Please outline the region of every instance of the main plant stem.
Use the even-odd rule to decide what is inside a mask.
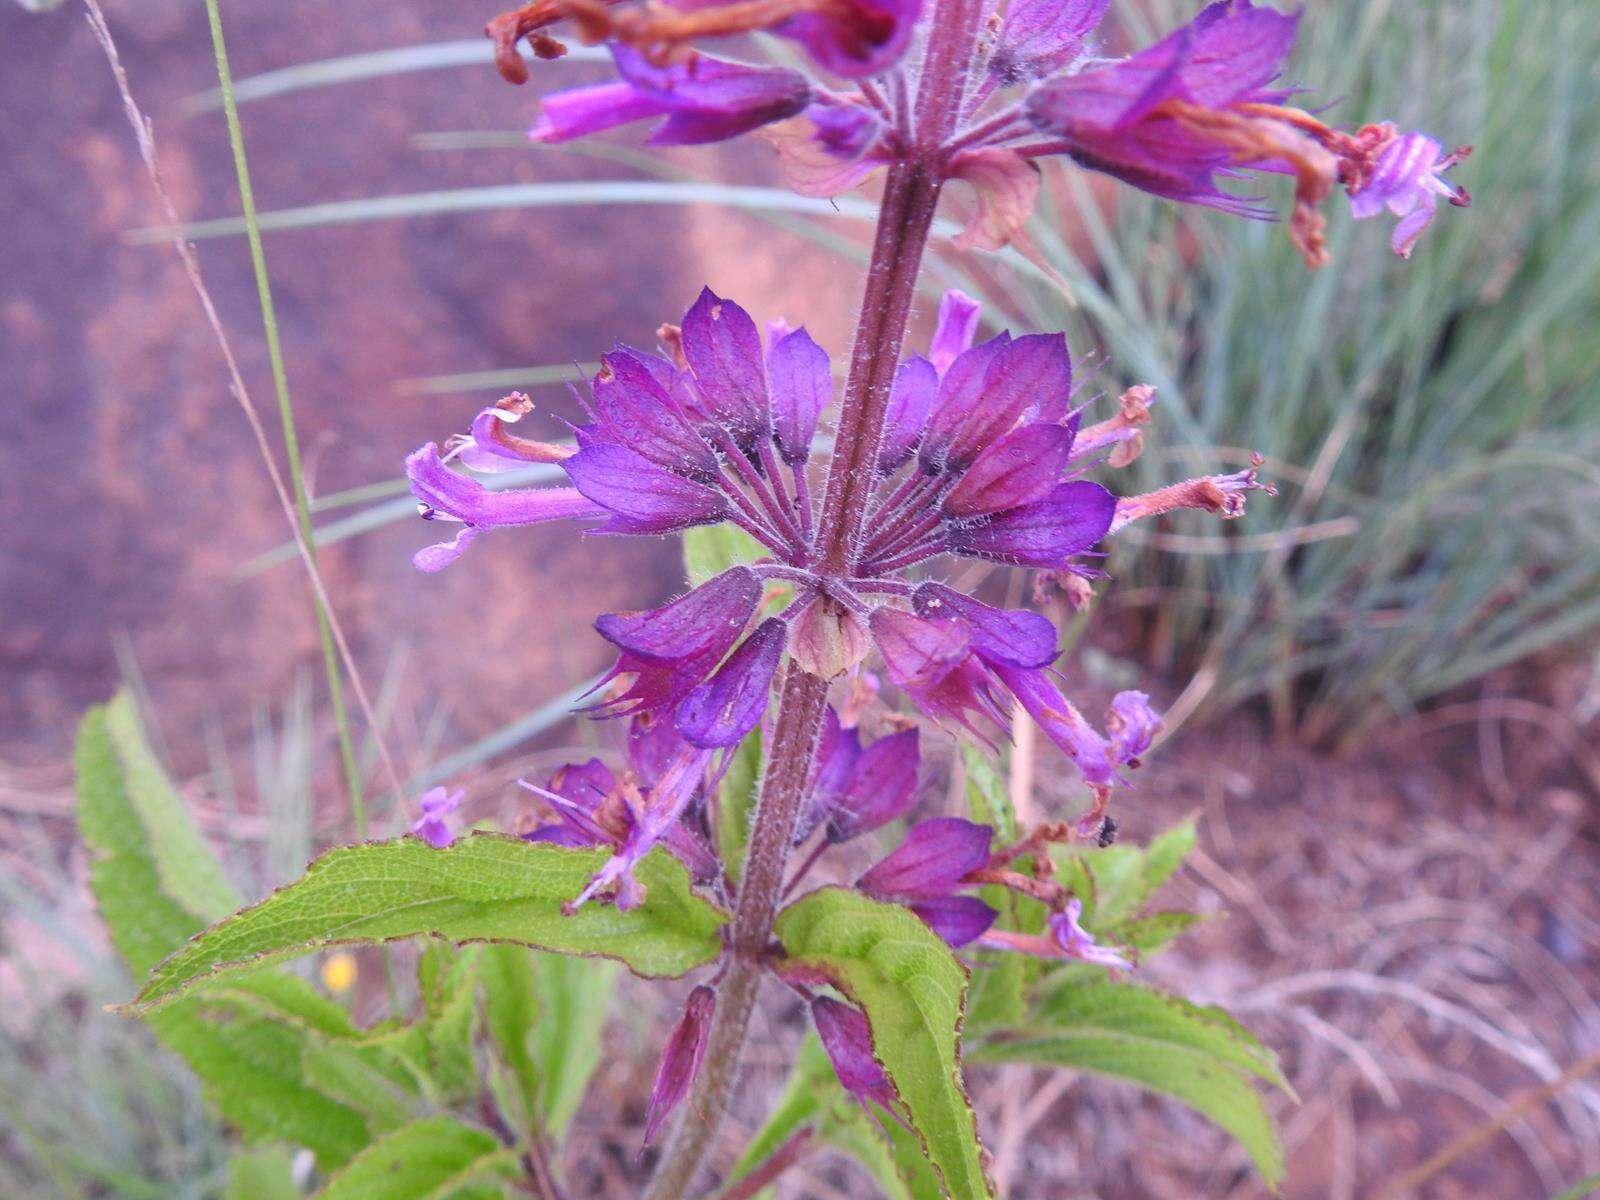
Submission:
[[[940,0],[934,14],[916,102],[914,146],[889,171],[880,208],[842,408],[818,524],[819,574],[847,575],[853,565],[875,484],[875,464],[891,387],[945,171],[939,148],[955,129],[975,48],[979,0]],[[717,992],[717,1004],[700,1072],[679,1124],[652,1178],[645,1200],[683,1200],[699,1172],[731,1098],[759,988],[811,762],[823,720],[828,684],[789,662],[773,723],[768,755],[730,935],[730,958]]]

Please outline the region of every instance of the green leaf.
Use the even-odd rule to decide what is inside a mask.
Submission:
[[[309,1086],[362,1114],[373,1133],[382,1134],[397,1128],[417,1116],[422,1098],[416,1079],[391,1051],[379,1046],[312,1040],[303,1046],[301,1054],[301,1073]]]
[[[477,1070],[473,1052],[473,1038],[477,1004],[477,983],[480,946],[467,946],[459,949],[444,941],[432,940],[419,959],[419,989],[424,1009],[421,1025],[425,1037],[428,1074],[444,1099],[459,1099],[477,1092]]]
[[[483,948],[479,973],[483,994],[484,1025],[500,1064],[504,1067],[516,1096],[516,1128],[528,1128],[540,1119],[539,1073],[532,1048],[532,1035],[541,1015],[535,980],[533,953],[520,946],[496,943]]]
[[[148,746],[131,698],[123,692],[105,706],[105,729],[120,765],[124,792],[147,832],[151,850],[164,889],[187,910],[211,921],[238,907],[239,898],[184,809],[182,801]]]
[[[753,562],[766,553],[765,548],[752,536],[735,526],[725,522],[717,525],[700,526],[688,530],[682,535],[684,564],[689,584],[693,588],[736,565]]]
[[[288,1142],[311,1149],[322,1169],[332,1169],[347,1160],[369,1142],[370,1132],[362,1114],[311,1086],[304,1078],[301,1060],[307,1037],[292,1027],[235,1008],[215,997],[202,993],[148,1014],[144,1019],[164,1044],[180,1055],[200,1079],[206,1095],[228,1122],[252,1141]]]
[[[1120,844],[1104,848],[1087,848],[1076,845],[1054,848],[1064,882],[1084,904],[1084,925],[1096,934],[1113,934],[1168,880],[1196,844],[1195,819],[1191,816],[1156,838],[1146,847]]]
[[[1294,1095],[1275,1054],[1260,1043],[1253,1033],[1220,1007],[1196,1005],[1179,997],[1146,987],[1100,977],[1051,990],[1036,1003],[1036,1017],[1060,1029],[1098,1029],[1124,1036],[1200,1051]]]
[[[415,837],[337,848],[313,862],[301,879],[205,931],[156,967],[131,1008],[141,1012],[182,994],[199,980],[244,966],[279,961],[331,944],[433,935],[455,941],[508,941],[566,953],[615,957],[641,975],[673,977],[709,962],[719,954],[722,912],[690,891],[687,869],[664,851],[654,851],[639,864],[636,875],[647,891],[643,904],[627,913],[608,905],[590,904],[568,917],[561,909],[609,856],[609,851],[573,850],[477,832],[440,851]]]
[[[504,1147],[489,1133],[445,1116],[421,1119],[391,1133],[371,1145],[334,1176],[318,1194],[318,1200],[440,1200],[487,1173],[502,1171],[515,1162],[516,1150]]]
[[[1143,955],[1150,955],[1163,949],[1179,936],[1195,925],[1207,919],[1203,914],[1175,911],[1154,913],[1131,919],[1118,926],[1117,941]]]
[[[815,1032],[808,1034],[797,1055],[783,1092],[773,1106],[765,1122],[751,1138],[727,1177],[726,1183],[730,1185],[742,1178],[772,1155],[787,1139],[807,1124],[814,1122],[832,1101],[834,1092],[842,1095],[831,1064]]]
[[[130,796],[130,787],[121,753],[121,743],[112,734],[109,717],[115,707],[131,712],[126,696],[120,696],[109,705],[90,709],[80,725],[75,754],[78,828],[90,855],[90,884],[115,949],[133,973],[143,974],[205,924],[203,916],[186,907],[165,884],[152,845],[152,838]]]
[[[714,832],[719,856],[734,884],[741,878],[751,819],[757,802],[761,776],[764,741],[759,727],[749,734],[737,748],[718,788],[715,812]]]
[[[1151,989],[1099,979],[1078,979],[1050,991],[1039,1004],[1040,1023],[1018,1031],[1014,1039],[992,1041],[968,1052],[973,1062],[1033,1062],[1088,1071],[1129,1082],[1182,1101],[1232,1134],[1248,1152],[1265,1180],[1274,1187],[1283,1179],[1283,1152],[1275,1131],[1249,1076],[1257,1077],[1290,1091],[1275,1058],[1240,1024],[1220,1009],[1200,1007]]]
[[[300,1200],[300,1193],[294,1182],[292,1172],[293,1154],[283,1146],[267,1146],[255,1149],[237,1151],[230,1157],[225,1200]]]
[[[179,861],[184,853],[215,865],[143,744],[130,702],[120,696],[109,705],[91,710],[81,724],[76,753],[79,825],[91,857],[90,884],[115,947],[131,970],[143,974],[203,926],[203,915],[188,905],[211,906],[217,898],[209,870]],[[350,1029],[347,1016],[303,981],[281,972],[241,971],[224,988],[185,999],[146,1019],[161,1042],[185,1060],[222,1116],[249,1140],[290,1142],[311,1149],[323,1167],[337,1166],[365,1145],[370,1135],[362,1114],[309,1084],[302,1074],[302,1053],[314,1031]]]
[[[975,1119],[960,1076],[958,1037],[968,972],[930,929],[905,908],[872,900],[848,889],[824,888],[803,898],[780,913],[774,930],[795,967],[819,973],[861,1006],[871,1026],[875,1051],[927,1153],[954,1200],[990,1196],[983,1172]]]
[[[545,1129],[559,1143],[578,1108],[600,1056],[600,1035],[612,1007],[618,970],[614,963],[596,959],[568,958],[547,954],[538,957],[534,979],[540,1017],[532,1032],[531,1046],[539,1077],[540,1110]]]
[[[1006,781],[988,754],[982,748],[963,742],[961,748],[966,793],[971,819],[977,823],[990,825],[995,829],[997,840],[1003,844],[1014,841],[1017,836],[1015,814],[1011,804]]]

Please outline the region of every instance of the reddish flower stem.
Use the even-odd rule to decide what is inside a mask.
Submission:
[[[915,293],[915,285],[943,183],[943,145],[953,133],[961,111],[981,14],[980,0],[937,0],[915,108],[914,136],[906,158],[890,167],[880,209],[834,449],[816,531],[820,573],[847,576],[858,553],[876,479],[875,467],[889,395]],[[769,751],[729,939],[730,950],[701,1070],[677,1128],[651,1180],[645,1200],[682,1200],[691,1192],[731,1098],[761,980],[810,767],[822,724],[828,685],[790,662],[771,729]]]

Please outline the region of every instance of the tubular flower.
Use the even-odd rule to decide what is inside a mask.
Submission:
[[[681,63],[656,66],[631,47],[614,43],[610,48],[620,79],[616,82],[556,92],[543,98],[541,117],[528,134],[533,141],[559,143],[640,120],[664,118],[647,140],[651,145],[687,145],[722,141],[794,115],[807,106],[811,87],[800,73],[780,68],[757,67],[700,55]]]
[[[909,831],[903,843],[859,878],[855,887],[873,898],[905,904],[950,945],[961,946],[976,939],[992,926],[998,914],[976,897],[955,895],[958,890],[970,883],[969,876],[989,865],[992,828],[957,818],[937,818],[921,822]]]
[[[978,306],[959,292],[946,296],[928,354],[901,363],[889,399],[867,531],[843,569],[823,569],[807,470],[833,384],[828,356],[802,328],[761,331],[744,309],[705,290],[676,328],[664,327],[668,355],[618,347],[602,357],[572,451],[504,438],[505,407],[487,410],[445,459],[431,443],[407,460],[413,488],[428,515],[465,521],[468,531],[570,515],[598,521],[590,534],[655,535],[720,521],[736,525],[762,545],[765,558],[730,569],[655,609],[601,615],[595,628],[619,653],[596,711],[649,730],[650,765],[635,757],[628,780],[608,779],[595,763],[541,789],[561,819],[541,839],[611,845],[619,852],[581,897],[616,888],[618,903],[632,903],[631,864],[672,832],[716,770],[716,756],[739,743],[762,719],[782,656],[826,679],[850,672],[876,650],[888,681],[932,718],[986,737],[985,725],[1004,732],[1014,697],[1075,764],[1093,793],[1084,837],[1097,830],[1111,785],[1136,761],[1158,719],[1136,692],[1114,701],[1109,738],[1094,729],[1063,696],[1050,667],[1057,653],[1055,629],[1039,613],[995,608],[938,581],[903,576],[946,555],[1088,577],[1096,544],[1130,521],[1185,506],[1237,515],[1255,472],[1204,479],[1123,501],[1079,473],[1124,449],[1148,417],[1148,388],[1124,395],[1120,414],[1081,433],[1082,413],[1071,406],[1072,368],[1062,335],[998,335],[975,345]],[[897,734],[866,746],[836,721],[816,769],[817,795],[800,832],[826,824],[826,842],[846,840],[902,815],[911,805],[917,774],[917,734]],[[535,455],[563,471],[571,487],[494,490],[452,465]],[[431,571],[460,555],[459,542],[420,553],[417,565]]]
[[[632,873],[639,860],[659,843],[684,863],[695,879],[705,883],[717,875],[719,864],[702,833],[689,820],[691,808],[716,782],[711,752],[682,742],[671,726],[656,726],[646,718],[634,721],[627,744],[627,768],[619,777],[598,759],[562,766],[542,786],[519,780],[521,786],[541,799],[556,819],[521,833],[525,840],[574,847],[609,847],[615,852],[572,904],[573,908],[603,891],[615,889],[617,908],[635,908],[644,896]]]
[[[1116,970],[1133,968],[1133,963],[1117,949],[1100,945],[1079,923],[1082,913],[1082,903],[1075,897],[1067,901],[1062,911],[1056,912],[1050,919],[1047,933],[1034,935],[1002,930],[990,930],[979,939],[979,944],[986,948],[1014,951],[1042,958],[1082,961]]]
[[[1297,184],[1290,235],[1310,267],[1327,262],[1320,206],[1338,185],[1346,188],[1355,216],[1371,216],[1385,203],[1404,219],[1393,244],[1405,256],[1430,218],[1438,195],[1464,205],[1467,195],[1443,184],[1437,176],[1462,155],[1440,159],[1438,143],[1417,134],[1400,135],[1392,124],[1367,125],[1353,135],[1333,129],[1305,111],[1283,104],[1292,92],[1275,84],[1294,41],[1299,16],[1253,6],[1248,0],[1224,0],[1209,5],[1188,24],[1132,57],[1049,78],[1022,101],[1026,122],[1051,140],[1027,148],[1026,154],[1066,153],[1084,167],[1105,172],[1152,194],[1257,218],[1270,215],[1256,200],[1224,191],[1217,182],[1250,170],[1294,175]],[[1084,36],[1070,19],[1052,36],[1075,56]]]

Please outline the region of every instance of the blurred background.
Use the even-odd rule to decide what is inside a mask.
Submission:
[[[1579,0],[1311,4],[1293,74],[1337,120],[1383,115],[1478,149],[1458,173],[1475,206],[1443,213],[1409,264],[1389,255],[1385,230],[1334,219],[1332,268],[1308,276],[1280,230],[1173,208],[1058,168],[1022,251],[982,258],[936,243],[914,340],[946,285],[982,296],[994,326],[1066,330],[1092,394],[1143,381],[1158,388],[1157,423],[1119,491],[1243,464],[1259,449],[1281,493],[1229,527],[1186,514],[1121,539],[1068,673],[1088,697],[1138,682],[1179,726],[1118,816],[1136,841],[1198,809],[1202,849],[1171,888],[1180,904],[1219,913],[1158,965],[1163,985],[1234,1010],[1281,1053],[1303,1103],[1274,1100],[1290,1154],[1286,1196],[1557,1196],[1600,1169],[1600,1072],[1600,1015],[1600,126],[1600,24]],[[424,0],[362,5],[229,0],[223,7],[298,433],[327,582],[407,779],[465,781],[477,816],[515,818],[513,778],[596,736],[565,713],[607,656],[586,627],[596,611],[655,604],[682,585],[676,542],[579,540],[560,527],[495,535],[442,575],[418,575],[408,557],[429,540],[398,477],[402,456],[515,386],[556,416],[576,411],[564,386],[615,339],[644,345],[708,283],[765,319],[787,316],[842,358],[856,313],[871,195],[818,204],[782,194],[760,142],[647,154],[635,132],[560,149],[526,145],[538,91],[602,77],[584,53],[542,68],[524,90],[500,81],[476,32],[494,7]],[[188,1075],[135,1025],[99,1011],[130,990],[97,924],[73,827],[71,737],[84,708],[127,686],[201,826],[251,895],[294,877],[315,849],[352,835],[310,593],[216,348],[171,245],[104,61],[78,6],[0,0],[0,500],[9,516],[0,547],[0,1194],[17,1197],[216,1196],[229,1139]],[[978,1070],[974,1095],[1010,1197],[1255,1197],[1264,1190],[1218,1131],[1164,1102],[1077,1077],[1011,1067]],[[136,96],[153,120],[168,180],[259,407],[276,404],[204,10],[197,0],[105,0]],[[640,989],[604,1032],[608,1048],[569,1150],[583,1179],[632,1154],[659,1033],[677,998]],[[374,831],[396,833],[408,820],[378,782],[371,730],[355,726]],[[822,1160],[790,1175],[784,1196],[861,1195],[862,1177]],[[1191,5],[1114,4],[1117,38],[1170,27]],[[1475,1134],[1470,1150],[1411,1186],[1405,1172]]]

